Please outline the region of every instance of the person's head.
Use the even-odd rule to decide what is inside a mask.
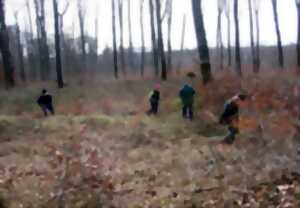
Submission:
[[[47,90],[45,89],[43,89],[42,92],[43,95],[47,94]]]
[[[161,86],[158,82],[156,85],[155,83],[154,90],[160,91]]]
[[[239,94],[238,96],[241,101],[245,101],[246,100],[248,96],[244,94]]]

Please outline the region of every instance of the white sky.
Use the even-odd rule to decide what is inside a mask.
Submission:
[[[111,46],[112,39],[111,30],[111,0],[83,0],[87,8],[87,14],[85,23],[86,27],[86,32],[93,37],[95,33],[94,19],[95,19],[97,4],[99,8],[98,14],[99,20],[99,46],[102,50],[106,45]],[[174,12],[172,34],[172,40],[173,48],[177,49],[180,48],[182,20],[184,14],[187,14],[187,27],[185,41],[185,48],[195,48],[196,44],[193,21],[192,17],[191,0],[173,0],[175,4],[173,8]],[[297,38],[297,16],[295,4],[295,0],[278,0],[278,10],[283,42],[285,44],[295,43]],[[261,43],[265,45],[274,45],[276,42],[275,30],[272,11],[271,0],[261,0],[260,15],[261,37]],[[202,4],[208,41],[210,46],[216,46],[217,11],[217,0],[202,0]],[[20,15],[19,17],[22,29],[24,29],[25,24],[28,25],[28,17],[25,6],[25,0],[6,0],[7,20],[8,24],[14,24],[13,12],[20,9]],[[241,44],[244,46],[249,45],[250,36],[248,6],[247,0],[240,0],[240,5],[239,12],[240,16]],[[140,45],[140,18],[139,5],[141,0],[132,0],[132,24],[134,44],[137,49]],[[76,6],[76,0],[70,0],[72,3],[65,17],[65,31],[71,33],[73,21],[75,23],[76,35],[79,30]],[[146,44],[148,48],[151,46],[149,9],[148,4],[148,0],[145,0],[144,15],[144,19]],[[53,32],[52,0],[46,0],[48,32]],[[123,0],[125,6],[124,11],[125,45],[128,45],[127,0]],[[226,45],[227,25],[225,16],[223,16],[223,36],[224,42]],[[61,9],[65,4],[66,0],[57,0]],[[234,25],[232,21],[232,44],[234,44]],[[164,24],[164,35],[166,38],[167,32],[167,28]],[[33,0],[31,0],[31,6],[33,10]],[[35,23],[34,15],[33,22]]]

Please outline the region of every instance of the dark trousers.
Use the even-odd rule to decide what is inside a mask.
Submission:
[[[224,143],[229,144],[233,144],[236,138],[236,136],[239,132],[239,129],[236,127],[234,127],[230,125],[228,128],[229,132],[229,134],[225,137],[224,142]]]
[[[160,102],[151,102],[150,100],[150,107],[151,107],[149,111],[148,110],[148,115],[152,115],[152,114],[156,115],[158,113],[159,103]]]
[[[187,119],[191,119],[191,121],[194,117],[193,106],[193,104],[185,104],[187,105],[183,105],[182,112],[182,114],[183,118]]]
[[[49,114],[54,115],[55,114],[54,110],[53,105],[42,105],[44,104],[40,105],[41,108],[44,114],[44,116],[48,116],[48,113],[51,113]]]

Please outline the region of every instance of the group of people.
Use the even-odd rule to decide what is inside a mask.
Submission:
[[[239,107],[241,103],[247,99],[247,96],[243,94],[239,94],[226,101],[224,106],[224,110],[220,117],[219,123],[228,126],[228,131],[229,131],[228,135],[224,138],[224,143],[228,144],[232,144],[235,140],[236,136],[239,132],[238,124],[239,116]],[[194,99],[196,92],[192,86],[186,83],[179,92],[179,96],[181,100],[182,106],[182,117],[185,119],[194,120]],[[37,102],[43,112],[44,116],[48,116],[49,114],[54,115],[55,113],[53,105],[53,99],[51,95],[44,89],[38,99]],[[150,93],[149,96],[150,110],[146,113],[149,115],[157,115],[159,111],[159,107],[161,96],[160,90],[160,86],[158,83]]]
[[[229,133],[224,139],[224,143],[228,144],[232,144],[235,140],[236,136],[239,132],[238,124],[239,116],[239,107],[241,103],[247,99],[247,96],[243,94],[239,94],[226,101],[224,106],[224,110],[220,117],[219,123],[223,125],[227,125]],[[193,111],[194,103],[194,97],[196,93],[194,89],[191,85],[185,84],[179,92],[179,96],[181,100],[182,106],[182,115],[184,119],[188,119],[193,120],[194,116],[194,109]],[[155,115],[158,113],[160,98],[160,86],[157,84],[154,89],[154,90],[150,92],[149,100],[150,106],[150,110],[148,111],[148,115]]]

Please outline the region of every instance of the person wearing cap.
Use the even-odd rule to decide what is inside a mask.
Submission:
[[[228,144],[232,144],[235,140],[236,138],[236,136],[239,132],[238,124],[239,118],[239,109],[241,102],[245,101],[247,98],[247,96],[243,94],[238,94],[225,102],[223,114],[222,112],[219,123],[228,126],[229,133],[224,139],[224,143]]]
[[[158,84],[156,84],[153,90],[150,92],[149,96],[150,110],[146,113],[149,115],[157,115],[159,109],[160,95],[160,85]]]
[[[55,113],[53,105],[53,100],[52,96],[48,93],[46,89],[44,89],[43,88],[42,93],[39,97],[37,101],[38,105],[39,105],[43,112],[45,117],[47,117],[49,112],[52,115],[56,114]]]
[[[182,114],[183,118],[193,120],[194,116],[193,108],[194,102],[194,97],[196,93],[192,86],[185,84],[182,89],[181,89],[179,93],[179,97],[181,98],[182,104]]]

